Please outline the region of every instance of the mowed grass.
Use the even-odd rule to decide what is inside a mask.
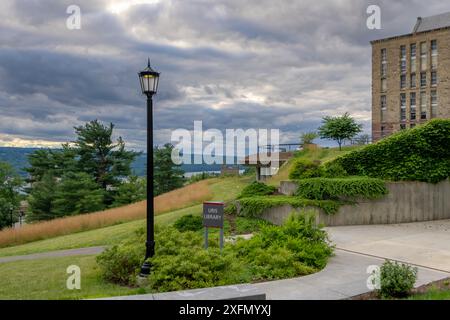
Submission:
[[[49,238],[85,231],[91,230],[126,222],[145,218],[146,212],[146,200],[129,205],[98,212],[68,217],[30,224],[16,229],[7,229],[0,231],[0,247],[4,247],[22,244]],[[156,215],[201,203],[203,201],[211,199],[214,196],[210,186],[214,181],[203,180],[184,187],[156,197],[154,201]]]
[[[140,220],[132,221],[98,229],[70,234],[32,242],[25,244],[3,248],[0,249],[0,256],[6,256],[21,255],[58,250],[115,244],[127,238],[139,229],[145,227],[145,218]],[[251,181],[252,177],[232,177],[228,178],[216,178],[209,182],[209,187],[212,193],[211,200],[222,200],[227,201],[235,198],[245,185]],[[155,223],[160,225],[172,223],[181,216],[189,214],[200,215],[202,212],[202,205],[198,204],[189,207],[160,214],[155,217]]]
[[[8,300],[37,299],[49,299],[53,300],[70,299],[93,298],[143,293],[142,291],[136,288],[132,288],[121,286],[104,281],[101,277],[100,271],[95,260],[95,256],[75,256],[71,257],[65,257],[53,258],[29,261],[19,261],[4,263],[0,263],[0,299]],[[70,275],[66,271],[69,265],[75,265],[80,267],[81,273],[81,290],[68,290],[66,284],[67,280]]]

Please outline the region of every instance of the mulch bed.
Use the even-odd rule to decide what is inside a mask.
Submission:
[[[411,295],[416,294],[425,293],[432,289],[441,290],[446,290],[450,289],[450,278],[445,278],[440,280],[432,282],[428,284],[415,288],[411,291]],[[373,292],[370,292],[351,297],[347,300],[381,300],[380,298],[375,291],[371,291]]]

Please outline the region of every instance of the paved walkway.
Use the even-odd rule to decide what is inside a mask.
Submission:
[[[437,270],[450,272],[450,220],[437,220],[437,221],[384,225],[372,225],[350,226],[332,227],[326,228],[332,241],[336,244],[336,247],[347,251],[391,259],[404,262]]]
[[[61,257],[81,255],[94,255],[99,254],[104,251],[105,247],[103,246],[99,246],[95,247],[92,247],[73,249],[53,251],[26,255],[12,256],[0,257],[0,263],[10,262],[24,260],[31,260],[47,258],[56,257]]]

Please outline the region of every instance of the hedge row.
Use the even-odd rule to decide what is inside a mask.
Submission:
[[[341,165],[349,175],[367,176],[372,177],[395,181],[403,180],[420,181],[435,183],[444,180],[450,176],[450,119],[434,119],[423,125],[417,127],[413,129],[401,131],[381,140],[375,144],[369,145],[361,149],[351,152],[332,161]]]
[[[302,198],[322,200],[327,199],[337,200],[343,198],[364,198],[375,199],[387,194],[388,191],[383,180],[375,178],[361,177],[350,177],[346,178],[314,178],[298,180],[298,188],[295,195]]]

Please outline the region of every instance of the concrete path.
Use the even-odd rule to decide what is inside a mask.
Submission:
[[[450,272],[450,220],[438,220],[436,221],[386,225],[372,225],[350,226],[332,227],[326,228],[329,234],[331,240],[335,243],[337,248],[353,252],[400,261],[436,270]]]
[[[24,260],[31,260],[47,258],[58,257],[74,256],[79,255],[94,255],[99,254],[105,250],[105,246],[99,246],[95,247],[92,247],[73,249],[53,251],[33,254],[14,256],[0,257],[0,263],[4,263],[8,262]]]

